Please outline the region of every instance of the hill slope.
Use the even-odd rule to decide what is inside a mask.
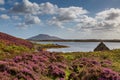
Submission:
[[[32,48],[33,46],[34,45],[30,42],[26,40],[14,37],[5,33],[0,32],[0,42],[3,42],[8,45],[15,44],[13,45],[18,45],[19,46],[20,45],[25,46],[29,48]]]
[[[31,37],[32,38],[28,38],[28,40],[61,40],[63,39],[53,36],[52,36],[45,34],[39,34],[39,35]]]

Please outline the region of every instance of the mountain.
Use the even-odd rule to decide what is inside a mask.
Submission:
[[[25,46],[29,48],[32,48],[33,46],[33,44],[32,43],[28,41],[23,39],[17,38],[8,34],[0,32],[0,44],[1,42],[6,44],[7,45],[11,45],[12,44],[20,46],[19,45]]]
[[[63,39],[53,36],[52,36],[45,34],[39,34],[39,35],[31,37],[32,38],[28,38],[28,40],[61,40]]]

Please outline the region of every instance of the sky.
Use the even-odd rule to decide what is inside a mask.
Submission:
[[[120,0],[0,0],[0,32],[3,32],[17,37],[26,39],[33,36],[40,34],[47,34],[53,36],[57,36],[64,39],[120,39],[120,4],[119,6]]]

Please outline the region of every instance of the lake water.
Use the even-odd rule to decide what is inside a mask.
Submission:
[[[46,44],[50,43],[51,44],[56,44],[70,46],[66,48],[60,48],[54,49],[56,48],[50,49],[48,49],[48,51],[53,52],[86,52],[93,51],[100,42],[40,42],[38,43]],[[104,42],[108,48],[109,47],[111,49],[120,49],[120,42]]]

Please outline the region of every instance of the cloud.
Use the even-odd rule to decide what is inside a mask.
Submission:
[[[48,23],[49,25],[53,25],[61,28],[64,28],[63,24],[64,23],[60,21],[54,16],[55,17],[51,17],[53,18],[49,20]]]
[[[41,19],[40,21],[39,17],[31,15],[26,15],[25,17],[25,21],[23,22],[18,23],[16,26],[22,29],[26,29],[26,28],[30,27],[35,24],[40,24],[41,23]],[[17,16],[13,16],[16,18],[17,18]]]
[[[5,14],[1,14],[3,15],[0,15],[0,19],[6,19],[4,20],[9,19],[11,18],[7,15]]]
[[[42,14],[56,14],[56,13],[58,9],[57,5],[54,5],[49,2],[45,2],[47,3],[42,3],[39,5],[40,11]]]
[[[39,4],[37,3],[33,3],[28,0],[23,0],[22,3],[18,3],[14,5],[15,6],[11,8],[11,11],[17,13],[32,14],[36,14],[34,15],[41,14],[45,14],[54,15],[58,15],[58,17],[57,17],[60,21],[65,20],[70,20],[71,18],[71,20],[76,18],[80,16],[82,14],[88,13],[87,12],[87,10],[85,10],[81,7],[77,7],[73,6],[66,8],[58,8],[58,6],[53,4],[49,2]]]
[[[92,33],[96,32],[94,33],[101,32],[105,32],[103,33],[107,32],[105,33],[110,32],[114,32],[115,31],[120,32],[120,9],[111,8],[111,9],[106,10],[96,13],[96,16],[94,17],[90,17],[87,15],[83,15],[76,21],[79,21],[74,28],[75,28],[75,30],[79,32],[79,31],[88,32],[94,32]]]
[[[64,8],[60,8],[58,11],[58,17],[57,17],[59,21],[66,21],[73,20],[79,18],[82,14],[86,14],[87,12],[87,10],[85,10],[81,7],[77,7],[71,6],[72,7]]]
[[[15,26],[25,29],[27,27],[29,27],[24,23],[19,23]]]
[[[114,20],[119,17],[120,17],[120,9],[110,8],[112,9],[107,10],[97,13],[96,19],[97,17],[97,19],[108,20],[113,20],[114,18]]]
[[[0,0],[0,5],[6,4],[5,3],[5,1],[4,0]]]
[[[54,24],[53,25],[63,28],[63,24],[66,22],[74,21],[80,17],[82,15],[88,13],[88,11],[83,9],[82,7],[78,7],[72,6],[64,8],[59,8],[58,6],[53,4],[49,2],[43,3],[40,4],[36,3],[33,2],[33,3],[28,0],[23,0],[22,3],[18,3],[13,6],[15,7],[12,7],[10,11],[14,13],[22,14],[27,15],[33,15],[37,16],[35,18],[31,17],[30,16],[27,20],[25,16],[25,22],[26,24],[35,23],[37,22],[38,24],[40,21],[40,20],[38,16],[39,14],[39,16],[47,14],[45,15],[55,16],[47,22],[51,23],[50,24],[50,25]]]
[[[102,12],[97,13],[95,18],[97,21],[98,30],[103,30],[112,31],[118,29],[120,29],[120,9],[116,8],[112,8],[104,11],[100,11]]]
[[[11,8],[11,12],[20,13],[27,13],[34,14],[39,13],[39,5],[37,3],[33,3],[28,0],[23,0],[22,3],[19,3],[15,4],[13,8]]]
[[[66,7],[59,7],[56,5],[49,2],[39,4],[34,2],[30,2],[29,0],[23,0],[22,3],[17,3],[9,10],[13,13],[20,14],[24,14],[22,15],[24,20],[24,22],[21,24],[19,24],[23,26],[25,25],[40,24],[43,19],[38,18],[42,16],[43,17],[47,15],[49,16],[49,18],[45,18],[44,21],[48,21],[49,26],[50,25],[53,25],[61,28],[65,28],[67,24],[68,26],[72,23],[76,25],[72,28],[68,28],[68,30],[72,31],[73,28],[74,28],[74,32],[75,30],[79,32],[80,31],[87,32],[87,31],[91,32],[102,31],[106,32],[116,30],[116,31],[120,31],[120,9],[118,8],[113,8],[98,12],[94,17],[89,16],[89,11],[86,10],[81,7],[72,6]],[[45,26],[47,24],[46,22]]]
[[[22,19],[18,16],[12,16],[11,18],[15,20],[20,20]]]
[[[40,21],[39,17],[30,15],[26,15],[28,16],[25,16],[25,24],[29,25],[30,24],[40,24],[41,20]]]
[[[96,28],[97,22],[95,19],[86,15],[83,15],[79,20],[79,21],[75,27],[75,29],[78,31],[82,31],[80,30],[85,31],[89,31],[95,28]]]
[[[72,28],[67,28],[68,31],[72,32],[76,31]]]
[[[19,24],[23,26],[24,25],[38,24],[42,22],[41,21],[39,17],[39,16],[47,14],[47,15],[51,15],[55,14],[58,8],[57,6],[50,3],[51,2],[41,3],[42,4],[34,3],[33,1],[33,3],[28,0],[22,0],[22,2],[20,3],[15,3],[15,4],[10,10],[10,12],[20,15],[22,14],[23,18],[23,21],[25,21],[21,24]]]
[[[28,0],[23,0],[22,3],[18,3],[13,6],[15,7],[12,7],[10,11],[12,12],[26,14],[54,14],[56,9],[57,9],[57,6],[52,4],[48,2],[39,4],[35,3],[36,2],[33,3]]]
[[[70,6],[72,7],[64,8],[58,8],[57,13],[56,11],[56,16],[55,16],[48,22],[51,24],[61,27],[63,27],[63,24],[67,22],[67,23],[70,22],[75,22],[82,16],[87,13],[88,13],[88,11],[83,9],[82,7],[78,7]]]

